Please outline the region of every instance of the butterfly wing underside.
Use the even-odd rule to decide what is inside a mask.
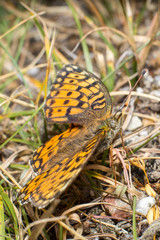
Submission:
[[[45,107],[45,112],[47,121],[52,123],[59,122],[63,122],[76,123],[82,125],[86,125],[94,119],[100,119],[105,116],[109,116],[111,114],[112,106],[111,102],[111,98],[108,91],[102,81],[94,75],[85,70],[74,65],[70,64],[63,67],[58,74],[56,79],[52,86],[49,94],[46,100]]]
[[[60,151],[61,153],[63,149],[66,148],[66,143],[70,144],[69,143],[69,141],[76,139],[79,134],[80,134],[81,128],[77,126],[78,127],[71,128],[73,127],[70,127],[64,132],[51,138],[51,139],[41,146],[35,151],[31,160],[30,161],[30,165],[31,165],[34,172],[34,173],[39,174],[47,170],[53,166],[58,163],[57,156],[57,155]]]
[[[61,162],[57,163],[54,167],[45,171],[37,176],[32,180],[27,183],[20,193],[19,198],[22,204],[26,203],[30,201],[33,205],[39,208],[43,208],[60,195],[71,183],[79,173],[82,169],[84,165],[95,150],[100,141],[103,137],[103,132],[100,132],[88,141],[86,145],[82,147],[80,151],[75,154],[71,159],[67,158],[64,158]]]

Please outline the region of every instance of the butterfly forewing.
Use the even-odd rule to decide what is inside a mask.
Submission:
[[[88,121],[93,121],[93,119],[100,119],[107,114],[109,116],[111,112],[111,99],[107,89],[101,81],[94,75],[79,67],[70,64],[63,67],[58,74],[56,79],[51,88],[50,94],[48,96],[46,100],[45,107],[45,112],[47,121],[52,122],[68,122],[77,123],[83,125],[88,124]]]

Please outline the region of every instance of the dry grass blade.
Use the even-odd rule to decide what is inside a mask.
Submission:
[[[4,169],[0,166],[0,169],[3,173],[4,171],[4,173],[12,182],[14,184],[20,189],[21,189],[21,187],[15,179],[14,176],[13,178],[11,174],[10,174]],[[3,178],[2,174],[1,177]],[[10,184],[11,184],[11,183],[10,182]]]
[[[104,239],[109,238],[116,239],[135,238],[136,234],[143,238],[152,237],[151,230],[158,235],[158,223],[144,232],[146,227],[142,219],[146,219],[150,223],[159,216],[159,211],[155,196],[159,196],[159,175],[160,109],[159,72],[160,66],[159,59],[160,51],[159,28],[159,8],[157,1],[149,1],[145,3],[134,1],[94,1],[90,0],[80,1],[75,0],[39,2],[33,0],[24,2],[10,1],[0,1],[0,122],[0,168],[1,182],[0,191],[1,195],[0,204],[1,217],[0,238],[27,239],[60,239]],[[113,119],[122,109],[122,104],[126,106],[126,96],[131,95],[131,101],[124,115],[123,143],[118,134],[110,147],[110,131],[106,128],[110,125],[109,114],[106,114],[98,129],[93,130],[97,110],[89,109],[94,116],[90,125],[86,122],[88,134],[84,138],[80,135],[79,139],[73,136],[60,139],[69,124],[47,124],[44,109],[45,98],[50,87],[56,89],[58,96],[61,82],[55,84],[55,79],[62,66],[70,63],[89,70],[101,79],[98,83],[102,81],[111,93],[113,109],[112,113]],[[22,186],[37,174],[45,177],[41,180],[45,182],[40,192],[37,181],[32,187],[36,189],[36,197],[43,201],[55,190],[55,186],[50,186],[50,190],[46,193],[48,175],[47,164],[49,164],[49,171],[54,169],[53,166],[59,166],[60,170],[64,169],[63,178],[69,176],[69,163],[75,153],[74,145],[77,141],[83,150],[79,151],[83,155],[87,140],[101,131],[104,126],[107,130],[106,139],[101,142],[86,164],[81,173],[66,190],[60,182],[61,177],[57,180],[61,189],[60,201],[54,202],[45,209],[39,209],[30,205],[20,205],[18,195]],[[97,98],[99,91],[102,96],[104,91],[93,88],[92,77],[87,80],[90,87],[80,87],[73,90],[75,96],[70,98],[70,107],[77,101],[82,101],[86,104],[86,97],[90,103],[92,98],[102,107],[101,97]],[[136,196],[137,201],[146,194],[154,198],[155,204],[150,210],[148,215],[137,214],[132,218],[132,196]],[[129,91],[135,83],[140,70],[145,64],[149,68],[150,75],[140,81],[137,90]],[[56,142],[49,140],[56,136],[62,144],[58,143],[55,156],[53,147]],[[68,79],[62,77],[65,94],[68,90],[64,87],[73,86],[67,83]],[[32,154],[38,147],[39,151],[34,166]],[[122,225],[122,221],[127,219],[126,214],[133,220],[127,221],[127,227]],[[106,105],[110,107],[111,103],[107,92],[106,97]],[[63,155],[69,160],[60,166]],[[29,165],[29,160],[36,171],[35,175]],[[79,84],[80,80],[76,75],[73,79]],[[56,106],[54,100],[50,99],[50,105]],[[47,141],[52,145],[46,151]],[[33,204],[32,198],[33,188],[29,197]],[[126,203],[129,207],[124,206],[121,202]],[[132,231],[132,222],[134,222],[134,230]],[[64,107],[66,102],[60,102]],[[97,121],[102,121],[101,115]],[[76,98],[77,90],[80,95]],[[77,124],[70,126],[76,128]],[[139,119],[140,125],[136,125]],[[79,131],[83,128],[79,126]]]
[[[157,101],[158,103],[160,100],[160,98],[155,96],[144,93],[140,93],[136,92],[132,91],[134,92],[131,92],[131,95],[136,96],[143,97],[148,99]],[[124,95],[128,96],[129,92],[130,91],[122,91],[114,92],[115,91],[111,92],[111,96],[119,96]]]
[[[10,31],[4,32],[6,33],[0,36],[0,40],[10,33],[11,32],[16,30],[14,29],[16,29],[22,25],[30,20],[35,18],[36,17],[44,14],[44,12],[40,12],[42,13],[37,13],[34,15],[29,17],[18,24],[9,30]]]
[[[37,239],[39,235],[39,234],[43,232],[43,230],[48,222],[56,222],[61,220],[65,220],[65,218],[58,217],[54,217],[50,218],[50,217],[54,211],[57,206],[59,202],[59,200],[58,200],[51,204],[51,205],[48,210],[44,212],[40,219],[39,219],[28,226],[27,227],[24,231],[24,232],[28,231],[26,230],[30,228],[33,226],[34,226],[34,228],[30,237],[29,238],[30,240],[33,239]],[[35,225],[39,224],[38,225],[38,226]]]
[[[22,93],[20,93],[15,96],[10,97],[3,94],[0,94],[0,98],[5,99],[7,100],[3,102],[0,104],[0,106],[2,106],[8,102],[11,102],[9,101],[16,103],[25,107],[34,108],[36,107],[34,105],[18,99],[15,98],[17,97]],[[27,91],[25,90],[24,90],[23,93]]]
[[[152,45],[154,40],[155,40],[156,35],[159,25],[160,13],[160,9],[159,12],[156,13],[152,22],[149,30],[147,36],[150,37],[150,41],[148,45],[144,48],[143,48],[139,54],[139,59],[138,70],[140,71],[143,67],[145,63],[147,57],[150,49]]]

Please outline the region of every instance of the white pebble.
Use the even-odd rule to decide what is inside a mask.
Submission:
[[[132,131],[142,126],[142,122],[140,118],[136,116],[133,116],[131,119],[131,120],[127,128],[127,130]]]

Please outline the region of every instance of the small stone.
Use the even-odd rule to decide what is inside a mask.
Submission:
[[[148,82],[153,83],[154,81],[153,77],[150,75],[149,74],[146,78]]]
[[[144,137],[148,135],[149,134],[147,130],[143,130],[145,131],[141,131],[139,134],[140,136],[144,136]]]
[[[131,119],[131,120],[127,128],[127,130],[132,131],[142,126],[142,122],[141,119],[136,116],[133,116]]]
[[[141,213],[146,216],[147,216],[148,211],[150,210],[155,203],[155,198],[151,196],[143,198],[138,201],[137,200],[136,208],[136,212]]]
[[[160,98],[160,90],[154,90],[149,93],[152,95]]]
[[[124,218],[125,219],[129,217],[131,217],[131,214],[132,216],[130,209],[131,211],[131,206],[125,202],[120,199],[107,195],[109,196],[105,197],[104,201],[106,202],[106,206],[105,204],[104,207],[107,213],[111,216],[118,219],[120,218]],[[124,209],[124,211],[117,208],[118,206],[119,208]]]
[[[28,70],[27,73],[28,74],[32,76],[36,76],[39,72],[39,68],[35,67],[33,68]]]
[[[155,83],[157,87],[160,87],[160,75],[156,76],[155,77]]]
[[[141,93],[145,92],[143,90],[143,88],[139,87],[138,87],[136,88],[136,92]]]

